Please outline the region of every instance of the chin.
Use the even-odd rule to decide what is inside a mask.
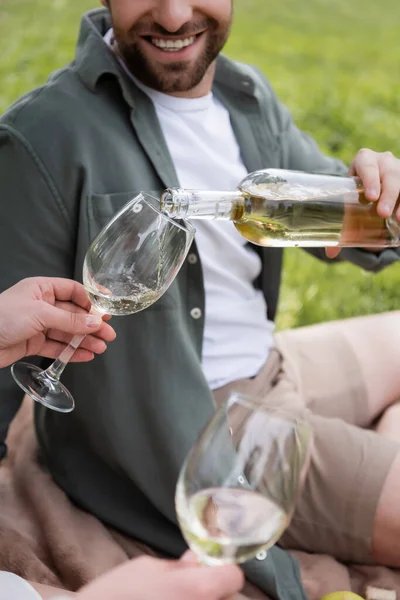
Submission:
[[[187,62],[177,62],[164,65],[147,63],[147,69],[131,69],[131,72],[144,84],[151,88],[166,94],[183,93],[188,92],[199,85],[204,80],[212,65],[207,65],[201,59],[193,64],[188,65]]]

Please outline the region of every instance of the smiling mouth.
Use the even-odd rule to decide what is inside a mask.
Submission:
[[[183,50],[193,45],[197,40],[204,32],[200,32],[200,33],[190,36],[183,38],[178,38],[174,39],[168,38],[162,38],[150,36],[142,36],[146,41],[154,46],[160,50],[167,52],[178,52]]]

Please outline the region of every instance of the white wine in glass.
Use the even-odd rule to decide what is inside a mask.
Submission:
[[[123,207],[100,232],[87,251],[83,267],[83,282],[96,314],[129,315],[145,309],[154,303],[164,294],[176,277],[185,259],[194,238],[195,229],[189,223],[175,221],[158,211],[159,200],[142,191]],[[61,412],[71,412],[74,407],[73,397],[59,379],[67,364],[85,336],[77,335],[46,371],[26,362],[16,362],[12,367],[12,375],[20,387],[36,401],[54,410]]]
[[[292,412],[267,407],[260,399],[235,393],[228,400],[214,415],[188,456],[181,471],[176,492],[176,505],[178,520],[183,534],[189,546],[198,556],[201,562],[213,565],[245,562],[276,543],[290,522],[309,463],[312,438],[311,428],[305,419]]]

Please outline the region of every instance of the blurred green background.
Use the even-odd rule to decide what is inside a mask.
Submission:
[[[225,53],[233,57],[259,66],[270,79],[281,98],[290,108],[298,125],[312,134],[324,150],[349,162],[358,149],[366,146],[380,151],[389,149],[400,157],[400,40],[399,36],[400,0],[306,0],[234,0],[236,21]],[[0,0],[0,31],[1,47],[0,78],[0,112],[22,93],[45,81],[49,73],[72,59],[81,13],[98,5],[95,0]],[[367,274],[350,265],[324,265],[309,257],[302,250],[286,250],[284,277],[277,327],[293,327],[320,321],[384,311],[397,308],[400,285],[400,265],[394,265],[378,275]]]

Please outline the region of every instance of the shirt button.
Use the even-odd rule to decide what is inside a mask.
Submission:
[[[267,553],[264,549],[256,554],[256,559],[260,561],[261,561],[265,560],[267,556]]]
[[[200,319],[202,316],[202,311],[201,309],[196,307],[197,308],[193,308],[190,312],[190,316],[194,319]]]
[[[198,262],[198,258],[196,254],[194,253],[190,253],[188,256],[188,262],[192,265],[196,264]]]

